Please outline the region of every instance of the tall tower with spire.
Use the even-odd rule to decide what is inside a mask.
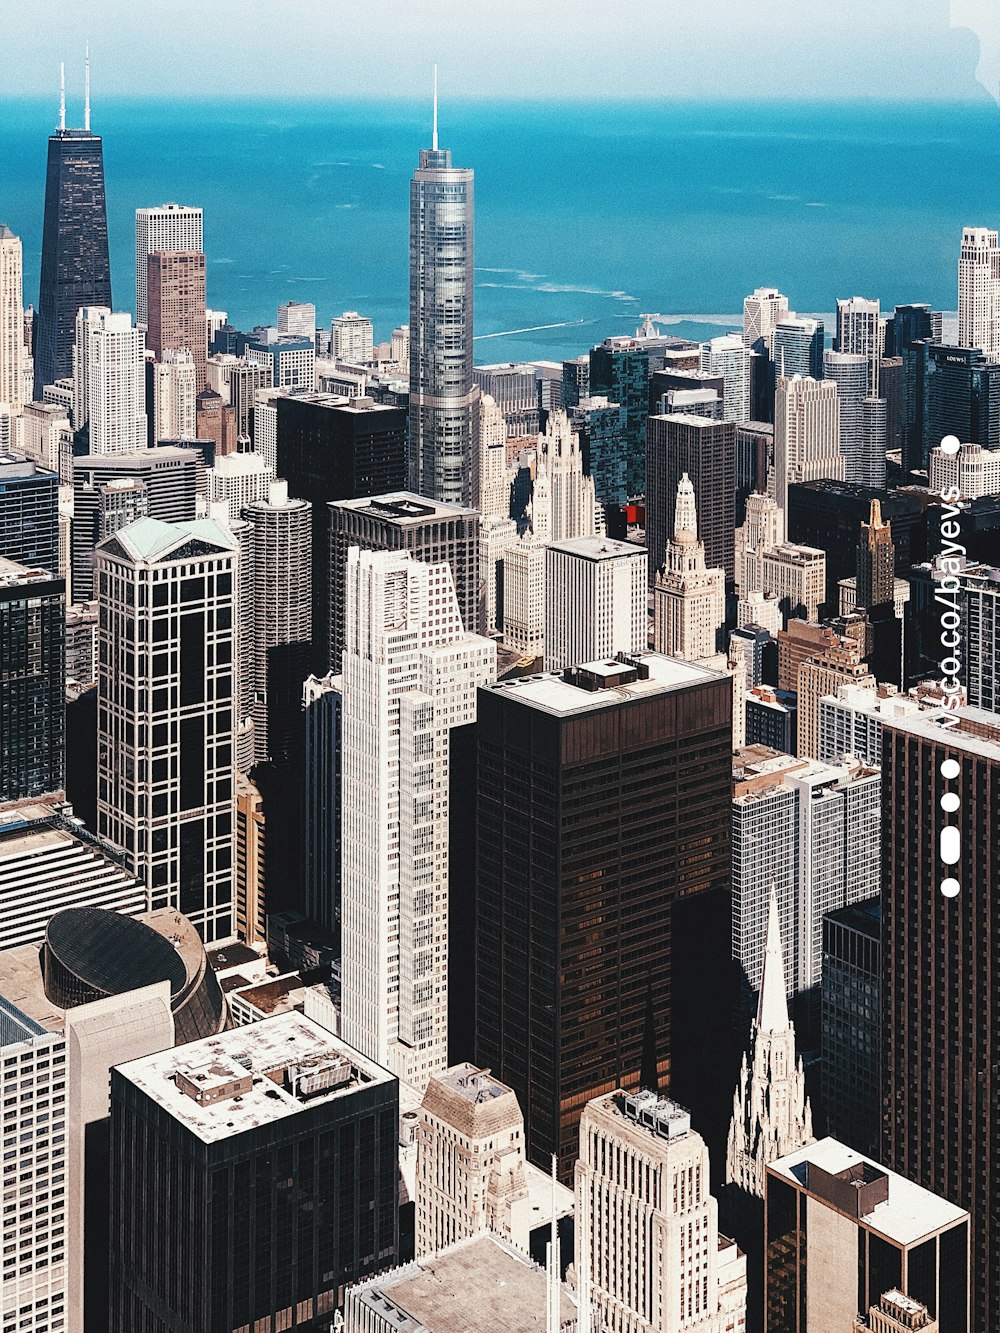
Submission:
[[[861,524],[861,535],[856,554],[856,606],[871,608],[894,603],[894,550],[890,521],[882,519],[879,499],[871,499],[869,521]]]
[[[693,484],[685,471],[678,485],[675,507],[673,536],[666,546],[665,563],[657,575],[654,590],[654,645],[655,651],[686,660],[703,661],[719,654],[725,621],[725,570],[721,568],[707,569],[704,543],[698,539],[696,503]]]
[[[88,51],[85,72],[84,128],[67,128],[64,78],[62,66],[59,128],[49,137],[38,312],[34,323],[34,399],[41,400],[44,386],[73,374],[73,349],[77,311],[84,307],[112,307],[102,139],[90,131],[90,76]]]
[[[476,439],[479,391],[473,380],[473,170],[452,167],[451,152],[438,146],[437,109],[437,72],[435,67],[432,148],[422,150],[410,185],[410,380],[408,464],[410,489],[439,502],[468,505],[472,503],[471,486],[473,451]]]

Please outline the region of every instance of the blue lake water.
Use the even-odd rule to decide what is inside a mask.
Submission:
[[[609,333],[632,332],[643,314],[719,316],[742,310],[742,297],[756,285],[777,284],[800,312],[831,310],[837,295],[879,296],[885,304],[923,300],[953,310],[961,226],[1000,224],[1000,110],[993,104],[769,104],[460,102],[442,107],[441,142],[476,173],[476,358],[479,362],[573,356]],[[289,299],[315,301],[321,322],[347,308],[370,314],[380,338],[407,317],[408,178],[429,135],[429,107],[406,102],[101,101],[97,98],[92,123],[104,137],[115,306],[134,305],[134,208],[174,200],[204,206],[210,304],[244,327],[274,320],[277,304]],[[25,242],[25,302],[36,301],[47,136],[54,121],[55,101],[0,101],[0,215]],[[726,319],[678,322],[676,332],[701,336],[724,329]],[[506,331],[550,324],[563,326],[513,335]]]

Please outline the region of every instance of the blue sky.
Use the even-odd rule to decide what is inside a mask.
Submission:
[[[103,95],[206,95],[411,96],[427,88],[431,63],[440,63],[442,95],[496,98],[703,96],[816,98],[845,97],[967,99],[987,96],[976,71],[995,94],[1000,77],[1000,0],[647,0],[376,0],[366,5],[353,0],[114,0],[2,0],[4,41],[0,47],[0,96],[56,92],[59,59],[67,59],[70,97],[80,93],[82,44],[91,41],[95,98]]]

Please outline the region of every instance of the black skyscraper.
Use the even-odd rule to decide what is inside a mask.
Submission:
[[[533,676],[478,691],[478,838],[476,888],[476,1059],[515,1089],[525,1117],[527,1156],[543,1167],[557,1151],[562,1179],[571,1181],[582,1108],[590,1098],[619,1087],[659,1086],[693,1105],[710,1143],[725,1129],[732,1071],[727,1065],[729,942],[731,690],[726,676],[654,654],[555,675]]]
[[[59,130],[49,137],[38,309],[34,326],[34,398],[41,400],[44,386],[73,373],[72,353],[77,311],[84,306],[112,306],[102,139],[90,132],[89,77],[84,129],[66,129],[64,109]]]
[[[40,569],[29,569],[0,557],[0,803],[57,791],[64,787],[65,702],[64,697],[65,655],[64,582]]]
[[[735,423],[682,414],[649,417],[646,441],[646,524],[650,585],[655,581],[656,571],[664,564],[666,543],[672,535],[678,484],[686,472],[695,491],[698,537],[704,542],[706,566],[725,569],[727,582],[733,581],[736,477],[736,428]]]
[[[33,460],[17,454],[0,455],[0,556],[32,568],[41,568],[53,575],[58,574],[59,563],[58,474],[36,464]]]
[[[927,469],[930,450],[939,444],[943,436],[953,433],[963,443],[977,443],[991,450],[1000,446],[1000,365],[987,362],[981,351],[917,341],[904,351],[903,382],[903,470]]]

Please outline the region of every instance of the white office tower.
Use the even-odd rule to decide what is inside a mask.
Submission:
[[[371,319],[363,316],[355,311],[348,311],[332,319],[330,334],[330,358],[336,362],[366,362],[372,360],[374,347],[373,325]]]
[[[861,456],[857,484],[879,490],[884,490],[886,482],[886,453],[888,446],[888,403],[884,398],[868,397],[861,404]]]
[[[704,543],[698,539],[695,494],[688,474],[684,472],[679,483],[676,500],[673,536],[667,545],[665,565],[657,573],[654,589],[654,650],[667,656],[696,661],[707,659],[722,651],[722,639],[725,623],[725,569],[706,567]]]
[[[223,326],[228,323],[228,312],[206,308],[206,342],[209,346]]]
[[[5,404],[15,416],[24,402],[24,320],[22,278],[22,247],[20,239],[5,224],[0,224],[0,404]]]
[[[756,1015],[751,1024],[749,1052],[744,1051],[738,1086],[735,1093],[727,1150],[726,1185],[733,1184],[749,1196],[763,1201],[767,1164],[814,1141],[812,1115],[805,1089],[803,1060],[796,1058],[794,1025],[789,1020],[786,993],[787,987],[776,890],[770,891],[764,962]]]
[[[764,551],[773,549],[783,543],[785,531],[784,512],[775,499],[769,495],[755,492],[747,497],[744,525],[736,530],[735,539],[736,552],[735,565],[737,591],[744,595],[760,591],[762,587],[762,575],[760,557]]]
[[[997,231],[978,227],[963,228],[958,269],[958,346],[982,350],[988,361],[996,361],[1000,356],[1000,245]]]
[[[598,530],[594,478],[585,475],[579,437],[572,429],[566,413],[561,409],[554,409],[549,415],[545,431],[538,436],[537,466],[539,476],[544,472],[548,480],[548,490],[533,495],[533,515],[537,514],[538,506],[547,502],[550,506],[548,540],[563,541],[573,538],[594,535]]]
[[[987,449],[978,444],[966,443],[961,446],[957,453],[946,453],[938,446],[931,449],[929,463],[929,486],[931,490],[939,493],[946,488],[957,488],[962,500],[973,500],[981,497],[1000,494],[1000,449]]]
[[[289,761],[295,715],[299,713],[311,639],[312,574],[311,549],[311,503],[288,496],[287,481],[271,481],[266,497],[249,502],[241,511],[246,527],[241,535],[241,580],[247,578],[249,595],[244,601],[245,634],[241,632],[239,675],[248,690],[253,739],[253,764]],[[276,733],[272,738],[269,727],[272,722]]]
[[[732,884],[733,952],[753,993],[761,989],[772,887],[776,893],[781,936],[785,943],[786,994],[790,997],[818,986],[821,979],[823,914],[878,894],[880,879],[881,780],[879,770],[854,760],[837,765],[792,757],[761,745],[750,745],[735,754],[732,812]]]
[[[169,203],[161,206],[136,209],[136,323],[142,326],[148,325],[147,275],[149,254],[162,251],[203,252],[203,214],[201,208]]]
[[[197,390],[195,361],[189,349],[164,349],[162,362],[154,363],[152,368],[153,382],[154,441],[158,444],[164,441],[194,440],[196,436],[196,404]]]
[[[278,307],[277,314],[277,326],[279,334],[285,334],[315,339],[316,331],[316,304],[292,300]]]
[[[4,403],[0,403],[0,455],[18,451],[19,419],[14,416],[11,407]]]
[[[965,676],[969,705],[1000,714],[1000,567],[978,566],[964,571],[958,576],[965,599],[965,627],[967,635],[967,664]]]
[[[863,429],[863,402],[869,397],[870,361],[864,356],[826,350],[824,354],[824,383],[832,381],[837,387],[840,452],[843,456],[843,479],[852,484],[864,484],[861,479],[868,471],[865,463]]]
[[[271,483],[274,479],[272,468],[261,454],[249,450],[216,457],[215,465],[206,472],[209,502],[225,504],[230,519],[237,520],[246,506],[261,500],[267,500]]]
[[[518,652],[526,659],[543,658],[545,653],[545,585],[546,541],[530,531],[507,548],[502,556],[503,598],[503,641],[506,647]]]
[[[580,1156],[575,1168],[575,1265],[577,1288],[587,1291],[593,1313],[589,1322],[591,1333],[743,1333],[746,1327],[746,1257],[732,1240],[718,1232],[718,1203],[711,1194],[708,1150],[683,1107],[648,1090],[633,1095],[619,1090],[591,1100],[584,1108],[580,1128]]]
[[[353,546],[348,553],[345,582],[346,615],[342,694],[342,1034],[345,1040],[419,1090],[447,1064],[449,761],[449,730],[476,721],[476,689],[496,679],[496,644],[463,628],[449,565],[414,562],[407,552],[361,551]]]
[[[728,334],[713,339],[701,345],[699,369],[723,378],[724,386],[723,405],[723,419],[742,424],[750,419],[750,349],[740,334]]]
[[[18,451],[59,475],[61,484],[72,484],[72,432],[68,416],[63,408],[57,404],[45,402],[25,402],[20,416],[20,442]]]
[[[479,433],[479,446],[473,457],[472,490],[473,507],[478,509],[483,519],[494,518],[506,519],[510,517],[511,477],[506,455],[506,419],[500,406],[490,394],[484,394],[480,400]]]
[[[765,629],[775,641],[779,632],[784,627],[779,600],[775,597],[767,597],[760,591],[747,593],[739,598],[737,605],[737,628],[744,628],[748,626],[755,626]]]
[[[788,311],[788,299],[776,289],[764,287],[755,289],[753,293],[744,299],[743,339],[746,346],[752,350],[763,350],[771,353],[773,345],[773,335],[776,324]]]
[[[815,622],[826,595],[826,553],[821,549],[790,543],[784,543],[779,546],[762,552],[759,557],[760,587],[764,595],[777,601],[785,623],[791,618],[803,618]]]
[[[100,616],[100,661],[98,683],[98,833],[124,855],[125,864],[149,888],[152,908],[171,907],[184,911],[207,942],[233,936],[233,874],[235,787],[233,666],[236,646],[237,543],[229,531],[210,519],[176,524],[145,517],[97,544],[95,557]]]
[[[892,686],[880,686],[876,689],[847,683],[838,686],[835,692],[819,699],[819,760],[828,764],[842,763],[851,756],[872,767],[880,767],[882,760],[882,729],[884,721],[914,715],[935,704],[922,705],[920,701],[906,694],[898,694]]]
[[[630,655],[648,651],[648,580],[646,551],[633,545],[601,536],[588,536],[548,544],[545,560],[545,593],[544,652],[546,669],[554,671],[613,658],[619,653]]]
[[[432,1254],[464,1238],[491,1232],[527,1254],[533,1217],[528,1187],[523,1116],[514,1091],[471,1063],[461,1063],[430,1077],[418,1112],[415,1198],[416,1258]]]
[[[129,313],[114,313],[103,307],[83,307],[77,314],[74,353],[74,430],[89,427],[89,451],[90,455],[131,453],[146,447],[147,423],[145,408],[145,352],[143,330],[133,326]]]
[[[884,350],[885,322],[881,315],[879,301],[856,296],[848,299],[838,299],[836,312],[837,328],[834,346],[835,352],[863,356],[868,366],[868,380],[867,393],[877,397],[879,387],[878,378],[879,364]]]
[[[820,479],[844,480],[844,460],[840,450],[840,415],[837,384],[829,380],[817,380],[799,375],[787,379],[778,377],[775,399],[775,498],[780,508],[787,514],[788,486],[794,483]]]

